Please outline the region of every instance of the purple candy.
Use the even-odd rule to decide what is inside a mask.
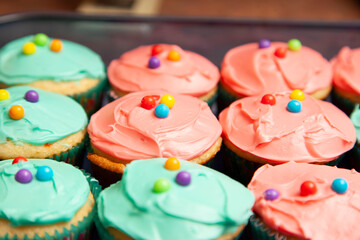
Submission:
[[[156,68],[160,67],[160,61],[158,57],[153,56],[149,59],[148,66],[148,67],[152,69],[156,69]]]
[[[179,185],[184,186],[186,186],[190,184],[191,180],[191,174],[189,172],[185,171],[181,171],[177,174],[176,179],[176,181]]]
[[[267,189],[264,193],[264,197],[266,200],[270,200],[271,201],[275,200],[280,196],[279,192],[275,189]]]
[[[24,184],[31,182],[33,178],[32,174],[29,170],[25,169],[21,169],[16,173],[15,177],[16,181],[17,181]]]
[[[259,42],[259,48],[266,48],[270,47],[271,43],[269,40],[265,39],[261,39]]]
[[[25,99],[29,102],[34,102],[32,103],[38,102],[39,98],[39,96],[37,92],[33,90],[28,90],[30,91],[27,91],[25,95]]]

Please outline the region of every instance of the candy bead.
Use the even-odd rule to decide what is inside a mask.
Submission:
[[[62,47],[62,43],[61,40],[57,39],[53,39],[50,45],[50,47],[51,51],[55,52],[59,52],[61,51],[63,46]]]
[[[163,104],[159,104],[155,109],[155,113],[156,117],[161,118],[166,118],[169,114],[169,107],[167,105]]]
[[[26,55],[30,55],[35,53],[36,51],[36,45],[32,42],[28,42],[24,44],[23,49],[23,53]]]
[[[301,42],[297,39],[292,39],[288,41],[288,49],[292,51],[298,51],[300,50],[302,46]]]
[[[276,49],[274,53],[275,56],[279,58],[285,58],[286,56],[287,50],[288,49],[284,47],[280,47]]]
[[[48,41],[48,37],[47,35],[42,33],[39,33],[35,35],[34,38],[34,43],[39,46],[44,46],[46,45]]]
[[[275,189],[268,189],[264,192],[264,196],[265,200],[267,200],[272,201],[277,199],[277,197],[278,199],[280,195],[279,192]]]
[[[41,166],[37,169],[36,178],[40,181],[50,181],[53,177],[53,171],[50,167],[46,166]]]
[[[167,58],[169,59],[167,60],[174,61],[179,61],[181,58],[180,53],[174,50],[170,51]]]
[[[173,157],[166,159],[164,166],[165,168],[166,169],[171,171],[180,169],[181,165],[179,160],[177,158]]]
[[[38,102],[39,98],[39,97],[38,93],[34,90],[30,90],[26,92],[25,96],[25,100],[27,100],[29,102],[34,102],[32,103]]]
[[[0,89],[0,101],[6,100],[9,99],[10,96],[8,91],[4,89]]]
[[[259,48],[267,48],[271,46],[271,42],[267,39],[261,39],[259,42]]]
[[[151,56],[153,56],[157,55],[162,52],[163,52],[163,47],[159,45],[154,45],[152,49]]]
[[[315,194],[317,192],[317,188],[315,183],[311,181],[306,181],[302,183],[300,187],[300,195],[303,196],[307,196]]]
[[[25,112],[22,106],[18,105],[15,105],[10,108],[9,113],[10,118],[15,119],[13,120],[18,120],[24,117]]]
[[[12,162],[12,164],[16,164],[20,162],[27,162],[28,161],[25,157],[19,156],[15,158]]]
[[[152,56],[149,60],[148,64],[148,68],[153,69],[159,68],[161,64],[160,60],[158,60],[160,59],[154,56]]]
[[[289,112],[296,113],[301,112],[301,107],[302,109],[301,102],[297,100],[292,100],[288,103],[287,108],[287,109]]]
[[[160,100],[160,104],[164,104],[170,108],[168,109],[170,109],[174,106],[175,100],[173,96],[168,94],[166,94],[162,96]]]
[[[276,104],[276,100],[275,96],[274,96],[271,94],[267,94],[263,96],[261,100],[262,105],[263,104],[267,104],[272,105]]]
[[[297,89],[295,89],[295,91],[294,89],[290,95],[290,99],[294,100],[303,101],[305,99],[305,95],[304,94],[301,90]]]
[[[161,179],[156,180],[155,184],[154,182],[153,191],[156,193],[162,193],[168,191],[170,188],[170,184],[169,180],[164,178],[159,178]]]
[[[146,96],[142,98],[141,103],[141,107],[146,109],[149,110],[155,107],[156,106],[156,102],[155,98],[154,98],[151,96]]]
[[[182,186],[186,186],[190,184],[191,182],[191,174],[189,172],[185,171],[180,171],[177,175],[175,180],[178,184]]]
[[[346,180],[342,178],[338,178],[333,181],[331,186],[332,190],[336,192],[336,193],[343,194],[347,191],[348,187],[348,184]]]
[[[31,182],[33,178],[32,174],[29,170],[25,169],[21,169],[16,173],[15,178],[15,180],[19,182],[19,183],[23,183],[24,184],[29,183]]]

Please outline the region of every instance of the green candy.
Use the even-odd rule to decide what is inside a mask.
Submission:
[[[168,191],[170,188],[170,184],[169,180],[164,178],[161,178],[157,180],[154,184],[153,191],[156,193],[162,193]]]
[[[300,50],[302,46],[301,42],[297,39],[292,39],[288,41],[288,49],[292,51],[298,51]]]
[[[42,33],[39,33],[35,35],[34,38],[34,43],[39,46],[45,46],[47,44],[48,40],[49,39],[47,35]]]

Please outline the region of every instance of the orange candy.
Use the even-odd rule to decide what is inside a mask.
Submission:
[[[180,169],[180,162],[177,158],[173,157],[171,157],[167,159],[164,165],[165,169],[173,171],[173,170],[177,170]]]
[[[167,60],[174,61],[178,61],[182,58],[181,57],[180,53],[174,50],[173,50],[171,51],[170,51],[167,58],[169,59]]]
[[[50,49],[54,52],[59,52],[61,51],[63,46],[62,47],[62,43],[61,40],[57,39],[56,39],[52,40],[52,41],[50,45]]]
[[[9,111],[9,115],[12,119],[17,120],[18,120],[24,117],[25,112],[22,106],[18,105],[15,105],[11,107]]]

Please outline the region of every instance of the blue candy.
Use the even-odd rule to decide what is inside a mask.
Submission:
[[[53,177],[53,171],[50,167],[46,166],[41,166],[37,169],[36,178],[40,181],[50,181]]]
[[[338,178],[333,181],[331,186],[332,190],[336,192],[336,193],[343,194],[347,191],[348,187],[348,184],[346,180],[342,178]]]
[[[161,118],[166,118],[169,114],[169,107],[167,105],[163,104],[159,104],[155,109],[155,113],[156,117]]]
[[[296,100],[292,100],[288,103],[287,108],[287,110],[290,112],[297,113],[301,111],[302,106],[300,101]]]

